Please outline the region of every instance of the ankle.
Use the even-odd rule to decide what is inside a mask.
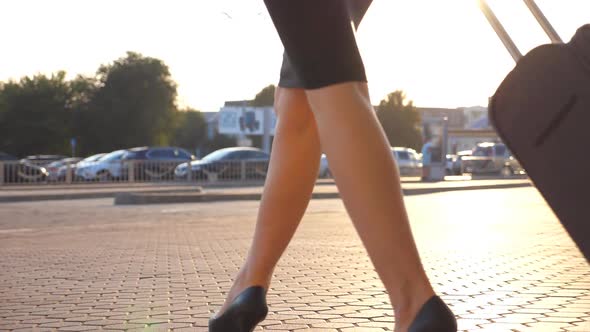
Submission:
[[[422,307],[435,293],[431,286],[429,284],[414,288],[407,287],[396,295],[395,298],[391,298],[391,302],[393,307],[396,325],[396,331],[398,327],[407,328],[413,321],[418,312]]]
[[[235,281],[239,284],[245,286],[262,286],[267,290],[271,281],[272,275],[272,271],[269,272],[271,273],[263,272],[261,274],[260,269],[254,269],[246,264],[239,271]]]

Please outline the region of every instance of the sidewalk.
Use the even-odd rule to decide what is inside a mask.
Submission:
[[[208,184],[158,183],[134,183],[57,185],[0,187],[0,202],[13,202],[107,198],[116,198],[116,204],[184,203],[214,201],[243,200],[259,200],[263,189],[263,182],[238,184],[224,183]],[[402,178],[402,188],[405,195],[413,195],[462,190],[472,190],[514,188],[531,186],[530,180],[521,178],[507,179],[490,179],[472,180],[468,177],[450,177],[444,182],[421,182],[419,178]],[[333,180],[329,179],[320,179],[316,184],[313,195],[313,199],[330,198],[339,198],[338,190]]]
[[[86,200],[3,203],[0,208],[0,331],[69,331],[206,332],[208,319],[222,305],[228,290],[251,245],[260,204],[254,201],[220,202],[209,204],[190,204],[113,206],[111,198]],[[457,191],[437,194],[408,196],[405,200],[414,236],[426,271],[435,289],[458,317],[459,331],[590,332],[590,271],[589,266],[537,191],[530,187],[517,189]],[[392,332],[395,324],[387,294],[340,199],[311,200],[292,240],[276,267],[267,297],[270,313],[255,331],[366,332]]]

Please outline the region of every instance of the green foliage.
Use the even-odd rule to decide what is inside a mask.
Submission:
[[[251,102],[251,106],[258,107],[273,106],[274,104],[274,98],[276,87],[273,85],[269,85],[261,90],[255,97]]]
[[[174,126],[176,107],[175,103],[176,95],[176,85],[172,79],[168,68],[161,60],[143,56],[137,53],[129,52],[126,57],[121,58],[108,65],[101,66],[97,73],[99,88],[92,98],[80,124],[87,140],[83,146],[85,153],[114,150],[118,148],[151,145],[165,145],[169,143],[172,130]]]
[[[229,147],[233,147],[237,145],[237,140],[233,137],[221,134],[218,134],[213,137],[213,139],[206,141],[205,145],[204,145],[203,149],[205,153],[209,153],[219,149]]]
[[[72,85],[65,80],[65,72],[59,72],[50,76],[38,75],[31,77],[25,77],[18,81],[10,81],[2,85],[0,92],[0,150],[19,156],[23,156],[38,151],[45,153],[68,154],[70,150],[69,141],[72,135],[71,128],[73,106],[70,101],[78,97],[79,89],[73,89]]]
[[[70,154],[70,138],[77,137],[78,151],[84,155],[99,152],[108,152],[116,149],[149,145],[165,145],[175,141],[184,143],[192,139],[203,140],[203,122],[192,112],[182,115],[176,109],[176,86],[171,77],[168,67],[160,60],[131,52],[110,64],[100,66],[95,77],[79,76],[69,81],[65,80],[65,72],[59,72],[50,76],[38,75],[0,84],[0,150],[20,156],[43,153]],[[196,133],[190,132],[197,127],[202,128]]]
[[[383,128],[391,146],[399,146],[408,147],[418,150],[422,147],[422,140],[419,127],[421,122],[420,115],[417,110],[412,101],[406,101],[406,94],[402,91],[398,90],[387,95],[376,108],[376,114]]]
[[[185,148],[191,151],[195,151],[195,149],[202,147],[207,137],[207,123],[202,113],[198,111],[190,109],[181,111],[177,111],[175,115],[175,127],[172,136],[171,144],[177,146]]]

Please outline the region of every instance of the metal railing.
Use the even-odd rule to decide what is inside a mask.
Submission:
[[[57,169],[48,169],[25,162],[19,161],[0,161],[0,186],[21,185],[83,184],[104,183],[117,183],[124,184],[143,183],[202,184],[206,185],[215,184],[226,184],[263,183],[266,178],[269,162],[265,160],[246,160],[205,163],[194,163],[188,168],[188,162],[132,160],[86,163],[68,163]],[[487,157],[461,156],[460,167],[460,174],[468,174],[501,172],[506,165],[510,165],[515,174],[521,171],[519,163],[511,159]],[[421,167],[402,167],[398,164],[401,176],[421,176]],[[320,171],[318,177],[330,177]]]
[[[195,164],[188,168],[188,162],[168,161],[126,160],[122,161],[85,163],[68,163],[57,169],[49,169],[26,162],[18,161],[0,161],[0,186],[31,184],[67,184],[90,183],[159,183],[164,182],[183,183],[224,183],[261,182],[265,180],[268,167],[268,161],[254,160],[245,160]]]

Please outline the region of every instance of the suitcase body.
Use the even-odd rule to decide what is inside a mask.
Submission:
[[[537,188],[543,196],[586,258],[590,262],[590,25],[585,25],[579,29],[570,42],[565,44],[551,44],[539,46],[520,59],[515,67],[503,81],[490,101],[489,116],[499,135],[520,162]]]

